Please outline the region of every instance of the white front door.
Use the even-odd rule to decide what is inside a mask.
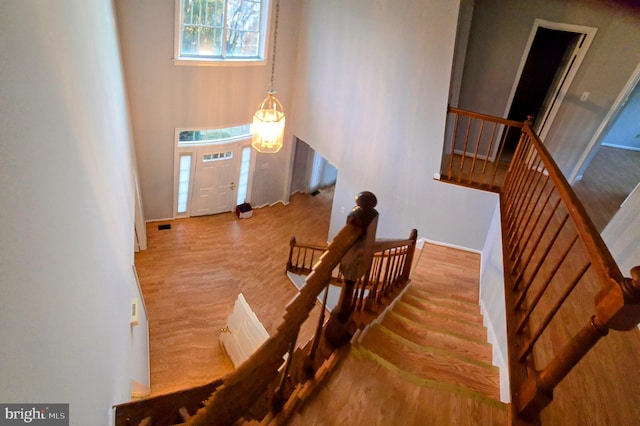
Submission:
[[[239,149],[235,143],[226,145],[212,145],[198,147],[196,151],[196,165],[192,199],[190,211],[192,216],[208,215],[232,211],[235,207],[237,193],[238,165],[240,160]]]

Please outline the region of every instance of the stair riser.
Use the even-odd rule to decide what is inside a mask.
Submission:
[[[427,351],[418,351],[385,334],[378,329],[374,328],[369,331],[361,343],[362,347],[391,363],[400,369],[414,375],[430,380],[448,383],[477,392],[491,398],[499,399],[499,389],[497,369],[491,366],[481,366],[467,362],[457,358]]]
[[[475,314],[481,315],[481,311],[479,305],[460,300],[456,300],[450,296],[441,295],[423,290],[414,285],[407,291],[407,294],[411,296],[429,303],[437,304],[442,306],[446,306],[452,309]]]
[[[487,334],[484,327],[476,323],[471,323],[460,321],[456,318],[438,314],[421,311],[413,307],[402,302],[398,302],[394,308],[393,312],[418,324],[431,328],[436,328],[448,333],[467,336],[471,339],[481,342],[486,342]]]
[[[425,327],[420,327],[409,321],[404,320],[400,317],[391,313],[385,317],[382,325],[394,333],[418,345],[425,347],[432,347],[438,349],[445,350],[460,356],[478,360],[490,364],[492,361],[492,348],[490,344],[443,332],[437,329],[429,329]]]
[[[473,309],[473,311],[469,311],[463,307],[453,307],[438,303],[437,301],[433,302],[428,300],[421,299],[408,294],[402,297],[402,302],[424,311],[442,315],[446,315],[464,321],[477,324],[482,325],[483,319],[481,315],[477,313],[477,309]]]

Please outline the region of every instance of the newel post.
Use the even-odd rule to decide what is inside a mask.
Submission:
[[[416,229],[412,229],[409,238],[412,242],[408,247],[402,274],[402,283],[404,284],[409,281],[416,246],[418,234]]]
[[[516,402],[519,415],[526,419],[533,418],[552,401],[554,389],[569,372],[600,339],[608,334],[609,330],[628,331],[634,329],[640,321],[640,265],[631,269],[631,278],[626,278],[620,283],[613,281],[596,296],[596,315],[592,316],[590,322],[577,333],[562,349],[543,370],[538,371],[525,382],[518,393]]]
[[[375,242],[378,217],[378,213],[375,209],[377,202],[376,196],[367,190],[356,195],[356,207],[349,213],[346,224],[361,227],[364,232],[361,237],[344,256],[340,264],[340,271],[344,278],[344,283],[337,306],[332,313],[327,325],[326,332],[327,341],[334,347],[340,346],[350,339],[350,334],[345,326],[352,312],[355,282],[368,271],[373,259],[373,247]]]

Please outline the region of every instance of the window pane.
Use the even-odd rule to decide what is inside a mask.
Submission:
[[[238,185],[237,201],[236,204],[238,205],[246,202],[246,199],[248,187],[248,179],[250,162],[251,152],[251,147],[246,147],[242,150],[240,174]]]
[[[203,143],[227,142],[231,139],[251,138],[251,127],[250,123],[245,125],[237,126],[227,128],[206,130],[186,130],[179,133],[178,145],[185,145]]]
[[[194,139],[194,132],[192,131],[181,131],[179,134],[179,141],[193,141]]]
[[[226,28],[228,29],[226,50],[228,56],[257,56],[258,52],[260,21],[260,1],[242,0],[228,0],[227,11]]]
[[[257,56],[258,54],[259,33],[253,32],[229,30],[228,34],[227,51],[228,56],[244,57],[251,56]]]
[[[180,22],[181,40],[179,57],[186,57],[221,58],[227,57],[246,58],[258,58],[261,54],[261,42],[265,28],[261,28],[263,22],[262,17],[262,9],[266,7],[266,0],[182,0],[182,22]]]
[[[183,28],[182,41],[181,52],[185,55],[194,55],[198,53],[199,47],[199,39],[198,41],[199,34],[198,27],[191,25],[185,25]]]
[[[178,199],[177,213],[185,213],[187,210],[187,205],[189,189],[191,166],[191,155],[180,155],[179,170]]]

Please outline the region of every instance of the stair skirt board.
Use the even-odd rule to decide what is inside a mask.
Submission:
[[[407,284],[397,296],[392,301],[377,318],[370,323],[362,330],[357,330],[354,334],[351,340],[351,345],[361,342],[370,328],[381,323],[382,323],[388,312],[392,311],[396,304],[403,296],[408,289],[411,288],[411,283],[410,280]]]
[[[351,354],[355,357],[359,359],[366,357],[372,360],[391,372],[416,385],[423,386],[449,392],[469,398],[501,410],[507,411],[507,405],[502,402],[472,390],[449,383],[426,379],[403,370],[392,363],[372,352],[360,346],[356,347],[352,345]]]
[[[487,341],[492,345],[492,351],[493,365],[499,369],[500,379],[500,398],[503,403],[511,403],[510,382],[509,373],[507,360],[503,356],[501,348],[505,344],[500,342],[497,334],[491,321],[485,321],[485,326],[487,330]],[[486,312],[483,302],[481,300],[481,311]],[[483,315],[486,320],[488,317]]]

